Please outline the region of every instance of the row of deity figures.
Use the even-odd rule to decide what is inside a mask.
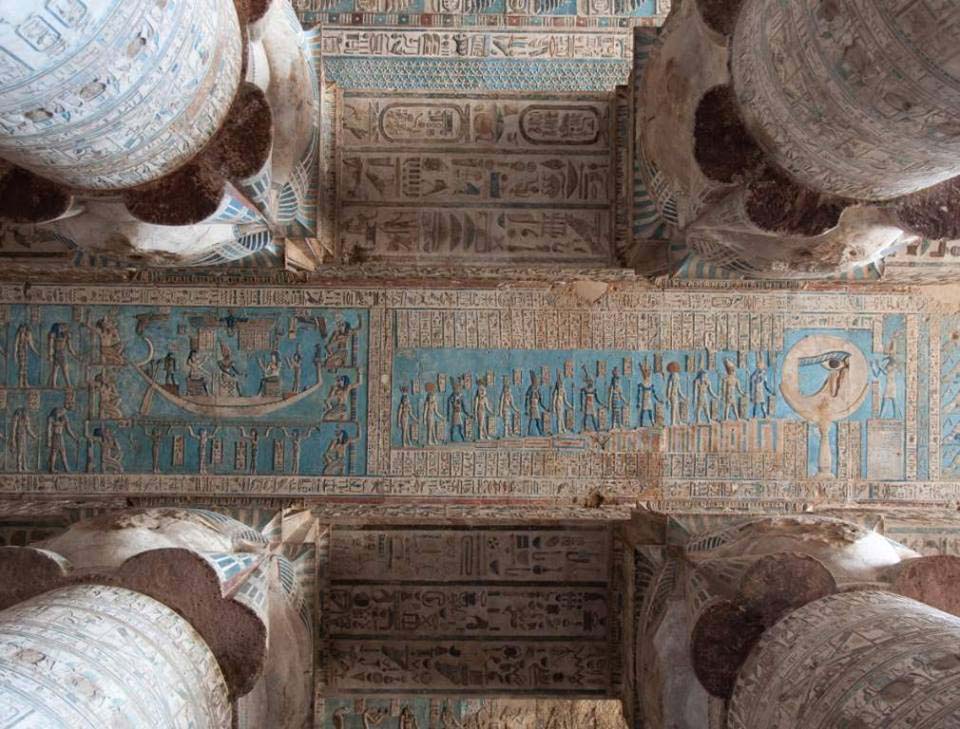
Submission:
[[[82,437],[71,423],[69,413],[65,407],[58,406],[51,409],[46,417],[44,430],[40,432],[35,428],[28,411],[24,406],[14,410],[6,432],[0,435],[6,442],[6,448],[12,459],[12,469],[20,473],[38,471],[44,468],[51,473],[72,471],[71,463],[87,472],[119,473],[123,471],[123,451],[114,426],[104,422],[84,421]],[[32,460],[30,453],[32,441],[36,443],[36,461]],[[85,444],[83,457],[79,454],[82,440]]]
[[[716,375],[701,366],[688,383],[677,362],[668,362],[662,382],[656,382],[650,364],[641,362],[640,379],[634,392],[626,383],[618,367],[613,367],[605,392],[600,378],[583,367],[583,378],[579,383],[558,369],[552,386],[546,388],[538,371],[529,371],[529,383],[521,397],[516,396],[510,376],[504,374],[499,395],[492,392],[490,375],[476,378],[476,388],[469,387],[470,378],[464,376],[452,378],[452,391],[446,395],[434,381],[425,383],[422,403],[416,403],[411,386],[401,385],[395,420],[401,447],[428,446],[466,441],[474,436],[479,441],[506,438],[546,436],[633,428],[631,414],[636,413],[636,428],[748,418],[770,418],[776,393],[770,383],[764,359],[757,356],[756,364],[746,381],[746,390],[738,368],[732,359],[723,359],[723,370]]]
[[[45,471],[53,473],[82,471],[88,473],[124,473],[124,450],[119,433],[124,432],[133,443],[133,429],[126,427],[131,423],[84,420],[81,428],[72,423],[69,411],[60,405],[51,409],[46,417],[44,429],[37,428],[25,406],[14,410],[6,430],[0,434],[10,458],[8,468],[19,473]],[[300,475],[305,443],[322,430],[320,425],[297,427],[235,427],[235,447],[242,450],[242,470],[252,473],[260,472],[261,448],[274,432],[283,436],[272,438],[274,453],[271,470]],[[182,443],[184,436],[195,440],[197,447],[197,472],[205,475],[216,462],[214,441],[222,427],[203,424],[145,424],[141,426],[150,445],[151,471],[157,474],[163,473],[162,448],[165,441],[172,439],[171,451],[175,454],[180,450],[180,457],[173,460],[182,464]],[[351,471],[352,454],[360,435],[351,437],[345,428],[338,428],[323,450],[321,474],[326,475],[348,475]],[[286,459],[288,443],[291,457]]]
[[[105,367],[121,366],[125,363],[121,336],[116,322],[110,316],[103,316],[91,325],[83,319],[78,324],[96,336],[99,348],[98,356],[85,358],[75,346],[75,333],[71,324],[64,322],[53,322],[46,333],[46,349],[43,355],[38,347],[33,326],[26,322],[19,324],[15,332],[12,352],[16,373],[16,386],[21,389],[42,386],[53,389],[74,387],[77,378],[71,375],[71,359],[81,364],[99,365]],[[33,383],[31,363],[34,358],[46,362],[47,374]]]

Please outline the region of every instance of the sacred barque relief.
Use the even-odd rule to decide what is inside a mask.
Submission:
[[[782,507],[807,503],[944,503],[960,494],[960,321],[915,296],[817,292],[650,289],[624,284],[592,306],[563,293],[532,288],[490,289],[267,287],[208,288],[79,286],[0,287],[0,365],[4,491],[91,494],[200,494],[557,499],[568,502],[599,492],[612,501],[644,499],[670,509],[705,503]]]

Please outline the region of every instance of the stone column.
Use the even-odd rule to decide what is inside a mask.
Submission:
[[[698,0],[677,5],[644,66],[636,100],[637,136],[635,148],[644,185],[675,238],[702,259],[749,277],[817,278],[855,271],[918,239],[960,239],[960,54],[957,50],[960,10],[956,3],[889,0]],[[663,257],[650,245],[629,257],[640,269],[661,273]]]
[[[625,657],[624,706],[631,725],[655,729],[939,729],[960,725],[960,597],[960,557],[921,555],[869,528],[816,514],[765,517],[701,534],[688,534],[679,522],[659,514],[638,512],[622,532],[627,558],[625,573],[634,577],[625,592]]]
[[[134,591],[118,587],[89,584],[58,588],[0,612],[0,722],[5,727],[108,727],[136,729],[155,727],[211,729],[231,727],[231,712],[226,681],[210,648],[184,618],[154,599]]]
[[[790,0],[745,0],[737,17],[732,54],[733,85],[742,119],[765,154],[797,181],[813,190],[861,200],[889,199],[921,190],[960,174],[960,5],[929,0]]]
[[[240,22],[232,0],[188,0],[173,2],[150,0],[25,0],[4,6],[4,23],[0,25],[0,157],[45,178],[72,188],[89,189],[127,188],[155,180],[181,166],[204,147],[224,122],[239,85],[242,58]]]
[[[846,727],[853,729],[947,729],[960,725],[960,619],[908,598],[884,592],[856,591],[827,596],[792,612],[764,633],[740,672],[728,712],[727,729]]]

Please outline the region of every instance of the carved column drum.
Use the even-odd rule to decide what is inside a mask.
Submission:
[[[224,121],[240,81],[242,41],[238,17],[232,0],[12,0],[4,3],[0,28],[0,157],[48,179],[78,189],[113,189],[137,186],[164,176],[198,153]]]
[[[917,191],[960,175],[960,3],[921,0],[746,0],[740,10],[733,39],[732,58],[733,85],[744,122],[763,151],[802,184],[819,191],[862,200],[884,200]]]
[[[813,602],[791,613],[765,632],[740,671],[730,704],[727,729],[822,729],[826,727],[856,729],[949,729],[960,726],[960,619],[919,602],[889,593],[866,591],[838,593]]]
[[[123,588],[97,585],[79,585],[52,590],[0,612],[0,724],[5,727],[112,727],[116,729],[141,729],[151,727],[174,729],[226,729],[231,726],[231,711],[226,683],[212,651],[187,621],[171,609],[146,595]]]

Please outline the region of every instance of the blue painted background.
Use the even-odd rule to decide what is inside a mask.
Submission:
[[[3,410],[5,443],[3,470],[14,471],[12,416],[18,408],[26,408],[42,452],[37,456],[37,440],[29,440],[27,471],[48,470],[47,418],[53,409],[67,405],[71,399],[63,380],[52,388],[49,332],[54,324],[63,323],[70,334],[70,344],[78,356],[66,356],[73,391],[67,419],[80,442],[67,438],[68,463],[72,471],[84,471],[85,422],[91,429],[109,427],[118,435],[124,473],[148,473],[152,471],[152,446],[147,430],[170,428],[162,442],[159,461],[163,473],[196,473],[198,469],[198,441],[190,436],[187,427],[221,428],[215,437],[223,439],[223,464],[208,466],[208,473],[234,473],[234,445],[241,440],[240,428],[257,429],[262,436],[272,426],[271,437],[261,438],[255,472],[273,474],[274,439],[285,438],[280,429],[317,429],[302,441],[300,474],[323,474],[323,454],[340,429],[357,442],[351,449],[351,473],[365,472],[367,388],[366,381],[368,322],[366,310],[227,309],[203,307],[174,308],[37,306],[31,312],[22,306],[11,306],[9,319],[0,329],[4,355],[1,377],[7,389]],[[174,354],[179,395],[186,396],[187,358],[200,321],[214,322],[216,342],[203,366],[213,379],[222,345],[228,346],[240,373],[240,394],[253,403],[263,374],[258,360],[268,360],[275,346],[282,361],[292,358],[299,343],[302,358],[301,391],[317,383],[313,361],[318,346],[322,357],[328,352],[329,335],[341,318],[355,331],[355,359],[349,366],[323,371],[324,385],[303,399],[264,416],[215,416],[188,412],[155,391],[148,406],[143,405],[149,384],[133,365],[148,357],[152,341],[157,382],[166,380],[162,361],[168,352]],[[336,377],[348,377],[353,384],[362,375],[363,383],[355,392],[356,411],[345,422],[324,419],[324,402]],[[115,382],[122,400],[122,418],[96,416],[87,384],[103,371]],[[115,322],[123,344],[123,362],[115,365],[100,365],[99,337],[81,321],[93,326],[104,317]],[[20,387],[16,357],[17,330],[28,323],[38,354],[28,351],[28,388]],[[243,320],[260,320],[270,329],[265,347],[241,352],[238,333]],[[176,467],[172,462],[174,435],[184,436],[184,464]],[[282,366],[280,392],[290,398],[294,374],[287,365]],[[292,471],[292,445],[287,439],[284,472]],[[159,317],[141,322],[142,331],[137,333],[138,315]],[[290,320],[298,315],[300,319],[291,331]],[[230,317],[236,319],[236,328],[229,328]]]
[[[639,365],[643,360],[653,366],[655,354],[662,359],[661,372],[653,374],[653,385],[662,404],[666,401],[667,362],[677,362],[682,370],[678,375],[683,393],[687,399],[687,416],[684,423],[693,423],[695,415],[692,381],[701,365],[707,370],[713,392],[720,396],[725,359],[737,363],[738,353],[728,349],[713,353],[713,366],[709,367],[705,350],[630,351],[626,350],[453,350],[424,348],[398,351],[394,357],[392,402],[393,410],[391,442],[394,447],[401,447],[401,435],[397,417],[401,385],[409,388],[421,430],[425,383],[438,381],[440,374],[446,377],[446,389],[439,397],[441,414],[448,416],[447,407],[453,380],[470,372],[473,387],[465,392],[468,411],[472,414],[476,382],[489,371],[494,372],[494,383],[487,391],[491,407],[497,414],[504,374],[509,376],[515,405],[522,412],[531,369],[540,374],[543,367],[550,368],[550,384],[540,386],[542,401],[548,409],[557,371],[563,371],[565,361],[574,362],[574,378],[565,378],[568,401],[574,404],[574,434],[584,431],[581,391],[585,381],[585,369],[596,381],[600,404],[606,406],[608,388],[614,366],[620,371],[622,388],[627,400],[628,428],[635,429],[639,420],[638,387],[641,378]],[[742,354],[737,372],[742,389],[747,392],[748,403],[746,412],[740,412],[741,419],[752,419],[753,406],[749,399],[749,380],[760,356],[767,362],[767,384],[775,396],[768,420],[801,420],[782,396],[779,387],[785,353],[800,340],[811,335],[832,335],[851,343],[862,351],[869,364],[878,366],[884,364],[884,352],[872,352],[872,332],[861,329],[801,329],[785,332],[783,350],[762,353],[748,352]],[[884,419],[903,420],[905,396],[904,366],[902,356],[903,316],[895,315],[884,318],[884,343],[898,339],[898,365],[895,369],[897,416],[887,404]],[[828,373],[820,367],[800,368],[800,384],[802,392],[813,393],[823,386]],[[808,472],[816,474],[819,437],[817,428],[809,429]],[[869,387],[864,401],[848,420],[865,422],[872,417],[872,396]],[[871,380],[879,381],[882,394],[886,375],[878,370],[871,373]],[[498,417],[492,427],[494,437],[503,438],[503,427]],[[632,360],[632,374],[623,376],[623,359]],[[522,439],[528,438],[528,418],[522,413]],[[831,446],[836,464],[836,427],[831,429]],[[597,378],[597,361],[606,363],[606,374]],[[522,370],[522,384],[514,384],[514,369]],[[862,452],[866,453],[866,428],[862,428]],[[450,446],[449,420],[446,424],[446,445]],[[693,361],[693,371],[688,370],[687,360]],[[610,430],[609,415],[604,430]],[[458,435],[453,445],[460,446]]]

